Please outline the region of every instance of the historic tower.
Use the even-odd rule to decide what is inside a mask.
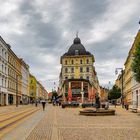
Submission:
[[[89,101],[93,101],[95,97],[95,92],[97,92],[99,87],[99,84],[97,76],[94,65],[95,59],[94,61],[94,57],[90,52],[86,51],[85,47],[81,44],[81,42],[80,37],[79,39],[78,36],[74,39],[73,43],[65,54],[62,56],[60,61],[62,66],[61,69],[60,77],[59,82],[59,88],[64,100],[74,101],[75,100],[80,102]]]

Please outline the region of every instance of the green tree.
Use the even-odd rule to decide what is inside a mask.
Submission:
[[[140,41],[137,46],[136,51],[134,55],[134,59],[132,65],[132,70],[134,73],[134,74],[136,81],[140,83]]]
[[[56,98],[55,99],[58,97],[58,93],[56,91],[52,91],[52,99]]]
[[[117,99],[121,97],[121,90],[122,89],[118,88],[115,84],[109,92],[108,97],[109,100]]]

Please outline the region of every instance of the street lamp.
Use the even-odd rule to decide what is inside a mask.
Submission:
[[[124,72],[123,68],[116,68],[115,72],[116,76],[118,74],[118,70],[121,70],[122,82],[122,89],[121,92],[122,90],[121,97],[122,107],[124,107],[124,99],[123,86],[123,80]]]

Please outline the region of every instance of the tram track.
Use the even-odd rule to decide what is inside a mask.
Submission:
[[[34,108],[27,110],[23,112],[21,112],[17,114],[5,119],[0,121],[0,138],[5,134],[14,128],[14,127],[23,122],[23,120],[24,120],[29,117],[41,109],[39,108],[32,109]]]
[[[31,106],[29,107],[28,105],[27,107],[21,108],[17,108],[5,110],[4,112],[0,112],[0,117],[6,115],[14,113],[19,112],[26,109],[31,108]]]
[[[4,122],[5,121],[9,120],[16,117],[16,116],[21,115],[27,112],[33,110],[31,108],[25,111],[26,110],[24,110],[17,112],[13,112],[5,115],[1,118],[0,119],[0,124]]]

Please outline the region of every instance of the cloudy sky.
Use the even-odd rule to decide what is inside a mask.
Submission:
[[[30,66],[30,70],[44,86],[49,91],[54,88],[54,82],[58,83],[59,76],[60,70],[60,56],[68,50],[72,43],[75,37],[76,31],[79,31],[79,36],[81,40],[87,51],[90,51],[95,57],[95,65],[99,80],[100,84],[107,87],[110,80],[113,85],[116,78],[115,72],[115,68],[119,67],[123,67],[125,60],[140,26],[138,22],[140,19],[140,0],[71,0],[4,0],[0,0],[0,34],[7,43],[11,45],[13,50],[17,55],[25,60]]]

